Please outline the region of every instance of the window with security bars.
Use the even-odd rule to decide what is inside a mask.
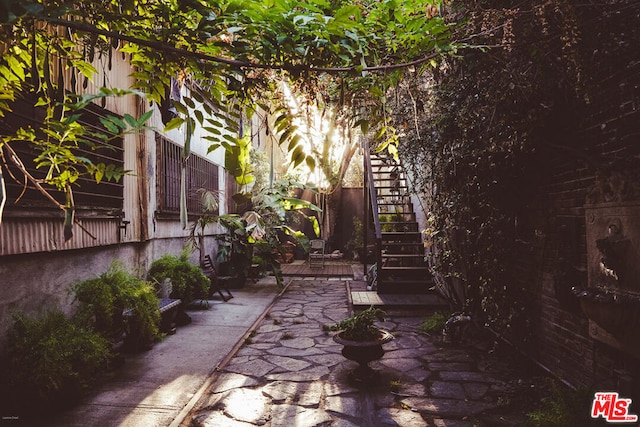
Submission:
[[[182,158],[182,147],[157,133],[156,138],[158,148],[158,211],[163,214],[180,214],[180,185]],[[186,176],[187,212],[191,215],[197,215],[203,213],[200,189],[204,189],[217,192],[219,188],[218,165],[198,155],[191,153],[187,160]],[[219,208],[213,213],[218,214]]]
[[[102,163],[119,167],[124,167],[124,157],[123,138],[113,137],[107,141],[93,137],[94,132],[112,136],[100,122],[100,118],[113,113],[93,104],[89,104],[83,111],[78,121],[87,131],[82,135],[85,142],[72,149],[75,155],[87,158],[95,164]],[[117,182],[104,180],[98,183],[91,176],[81,176],[73,185],[75,209],[95,211],[103,215],[118,217],[122,215],[124,195],[124,188],[122,180]],[[58,209],[29,181],[25,180],[21,171],[9,160],[4,164],[6,168],[5,181],[8,199],[7,211],[13,212],[17,216],[27,215],[46,216],[50,214],[58,214]],[[12,107],[12,114],[0,122],[0,135],[10,135],[20,128],[42,129],[45,117],[45,110],[41,107],[34,107],[35,99],[25,97],[17,100]],[[46,168],[37,168],[33,159],[39,154],[28,141],[11,141],[11,147],[23,161],[26,171],[38,180],[44,179],[47,172]],[[65,194],[48,186],[49,193],[61,204],[65,204]]]

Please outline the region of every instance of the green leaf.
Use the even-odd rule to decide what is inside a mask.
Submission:
[[[165,125],[164,132],[167,132],[173,129],[179,128],[184,122],[185,120],[181,117],[176,117],[172,119]]]
[[[312,171],[314,171],[316,167],[316,162],[315,158],[311,156],[307,156],[306,159],[306,163],[308,168]]]
[[[318,221],[316,217],[312,215],[310,215],[306,218],[311,222],[313,229],[313,230],[316,236],[319,237],[320,235],[320,226]]]
[[[105,165],[101,163],[97,165],[95,173],[95,179],[97,183],[100,183],[102,180],[104,176],[104,167]]]
[[[202,124],[204,123],[204,116],[201,110],[196,110],[195,109],[194,114],[199,123]]]
[[[296,147],[301,139],[300,135],[297,134],[293,136],[290,141],[287,148],[287,151],[290,152]]]
[[[302,147],[301,146],[297,146],[294,150],[291,157],[294,167],[296,167],[300,164],[305,160],[306,156]]]
[[[82,60],[71,59],[70,62],[74,68],[75,68],[85,77],[91,81],[93,81],[93,77],[98,74],[98,70],[91,64]]]
[[[111,121],[106,118],[100,117],[100,121],[103,126],[110,132],[114,134],[116,134],[120,131],[118,127]]]
[[[207,154],[208,154],[216,150],[222,146],[218,143],[216,143],[209,145],[209,147],[207,149]],[[208,139],[211,137],[204,137]]]
[[[123,130],[127,129],[127,125],[124,121],[117,117],[112,115],[107,115],[107,117],[105,117],[121,129]]]
[[[282,199],[286,204],[286,209],[291,210],[308,209],[319,212],[322,211],[319,207],[312,203],[301,199],[289,197],[285,197]]]
[[[370,121],[367,119],[359,119],[354,125],[354,127],[360,127],[361,131],[363,134],[367,134],[369,129]]]
[[[5,55],[4,58],[7,62],[12,73],[16,76],[22,81],[25,79],[25,69],[22,64],[15,56],[9,55]]]
[[[149,110],[141,115],[137,123],[138,127],[144,126],[145,123],[150,119],[153,114],[154,111],[153,110]]]
[[[172,103],[173,107],[180,113],[186,115],[188,115],[188,110],[186,106],[180,102],[176,100],[173,100]]]
[[[137,127],[137,122],[133,116],[127,113],[125,113],[123,117],[125,122],[131,127],[133,127],[133,128]]]
[[[192,109],[195,109],[195,104],[191,98],[186,96],[182,98],[182,100],[186,106],[187,106]]]

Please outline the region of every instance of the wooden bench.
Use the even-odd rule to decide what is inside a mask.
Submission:
[[[160,331],[169,334],[174,334],[176,330],[175,318],[182,303],[181,299],[160,298],[158,301],[159,307],[159,311],[161,315]],[[127,318],[133,316],[133,310],[128,309],[123,311],[123,317]]]
[[[168,334],[176,334],[176,318],[182,307],[182,299],[176,299],[162,298],[158,300],[158,309],[161,316],[159,328],[161,332]],[[150,350],[153,345],[153,340],[149,340],[149,337],[142,337],[137,335],[137,333],[129,331],[125,333],[123,341],[118,344],[117,348],[129,352],[137,352],[143,350]],[[133,309],[125,309],[122,314],[125,322],[129,322],[134,318],[135,314]]]

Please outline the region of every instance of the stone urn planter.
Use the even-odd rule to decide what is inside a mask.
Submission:
[[[379,338],[366,341],[356,341],[343,338],[343,331],[333,336],[333,340],[337,343],[343,345],[342,354],[347,359],[357,362],[359,366],[350,373],[352,379],[358,382],[367,383],[374,381],[377,376],[377,372],[369,366],[370,362],[381,359],[385,352],[382,345],[389,342],[394,339],[393,335],[387,331],[383,330],[379,330],[380,334]]]
[[[385,320],[386,313],[382,310],[371,307],[362,312],[330,326],[326,326],[326,330],[337,331],[333,338],[336,343],[343,345],[342,354],[345,358],[357,362],[359,366],[350,373],[350,378],[358,383],[368,384],[374,382],[378,373],[369,366],[370,362],[381,359],[385,352],[382,345],[394,339],[391,333],[374,325],[375,320]]]

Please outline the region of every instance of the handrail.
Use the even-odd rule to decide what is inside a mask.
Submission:
[[[371,163],[369,143],[365,140],[363,143],[365,175],[365,198],[368,194],[369,201],[365,205],[365,223],[364,232],[365,254],[363,263],[366,277],[367,273],[367,257],[368,253],[367,244],[367,234],[369,219],[372,216],[373,222],[376,240],[375,245],[375,250],[377,286],[380,287],[380,281],[383,280],[382,275],[378,274],[382,264],[382,235],[378,209],[377,196]],[[371,215],[367,214],[369,206],[371,209]]]
[[[366,140],[364,143],[364,152],[365,172],[367,175],[366,180],[369,193],[370,204],[373,215],[374,227],[375,233],[377,240],[382,238],[380,221],[379,218],[378,213],[377,194],[375,188],[372,169],[371,164],[370,154],[368,142]]]

